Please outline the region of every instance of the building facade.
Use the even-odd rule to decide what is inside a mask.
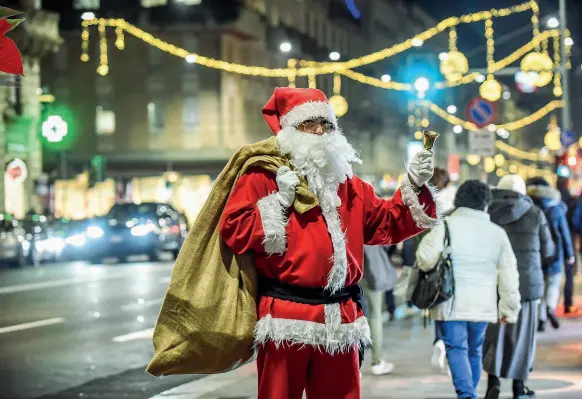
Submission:
[[[233,63],[272,67],[286,67],[290,58],[328,62],[330,52],[338,52],[341,60],[360,56],[396,44],[435,24],[421,9],[407,5],[405,1],[371,0],[354,2],[359,8],[350,8],[341,0],[249,0],[237,2],[216,2],[193,0],[129,0],[122,8],[107,0],[74,0],[71,9],[52,4],[63,20],[60,31],[65,41],[59,52],[43,64],[43,87],[70,110],[74,120],[69,133],[76,137],[66,154],[68,176],[63,176],[62,153],[45,151],[45,169],[55,177],[71,177],[90,167],[90,161],[96,155],[102,155],[107,176],[115,180],[119,196],[136,200],[134,187],[143,184],[135,178],[148,178],[158,198],[167,196],[167,188],[176,189],[166,176],[193,177],[203,175],[212,178],[218,174],[232,153],[240,146],[266,138],[271,134],[263,120],[260,111],[275,86],[288,86],[288,79],[238,75],[186,62],[125,33],[123,51],[114,47],[117,37],[113,28],[107,31],[109,73],[104,76],[97,74],[100,52],[100,39],[96,27],[90,28],[88,62],[81,62],[81,17],[93,14],[98,18],[123,18],[156,37],[192,52]],[[341,122],[344,133],[358,147],[365,162],[358,172],[372,176],[400,173],[404,167],[409,136],[407,122],[407,98],[342,77],[341,94],[348,100],[349,110]],[[362,68],[362,72],[379,78],[395,63],[385,62]],[[333,95],[333,75],[317,76],[315,84],[329,96]],[[308,78],[298,78],[295,83],[299,87],[308,87]],[[290,51],[282,52],[283,42],[290,44]]]
[[[22,0],[5,2],[1,5],[23,12],[25,21],[7,35],[15,41],[22,55],[24,70],[24,77],[11,75],[2,75],[3,81],[0,85],[0,158],[4,167],[4,178],[0,180],[0,209],[21,219],[30,208],[38,212],[43,211],[35,189],[42,175],[42,152],[38,129],[40,109],[40,60],[47,54],[57,51],[61,41],[58,29],[58,14],[42,10],[40,1]]]

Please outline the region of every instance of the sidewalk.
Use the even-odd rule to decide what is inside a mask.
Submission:
[[[432,326],[425,330],[422,326],[422,320],[418,318],[390,323],[385,329],[384,347],[385,359],[394,362],[396,366],[395,371],[390,375],[379,377],[372,376],[369,372],[369,354],[363,368],[362,391],[364,399],[425,399],[454,399],[456,396],[449,377],[445,374],[435,374],[431,369],[429,363],[432,347]],[[539,336],[538,349],[536,360],[536,371],[531,375],[530,387],[538,393],[537,399],[578,399],[582,397],[582,320],[564,320],[559,331],[549,331]],[[154,399],[237,399],[256,398],[256,365],[252,363],[230,373],[205,377],[155,396]],[[505,383],[505,398],[510,398],[510,383]],[[482,378],[481,395],[483,395],[486,381]]]

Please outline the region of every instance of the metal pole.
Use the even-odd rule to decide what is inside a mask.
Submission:
[[[61,151],[60,156],[60,171],[61,179],[66,180],[68,177],[67,155],[65,151]]]
[[[569,75],[567,67],[567,59],[566,46],[565,42],[567,25],[566,8],[566,0],[559,0],[560,12],[560,26],[561,34],[560,38],[561,44],[561,62],[562,78],[563,96],[562,123],[562,130],[564,131],[572,128],[571,123],[570,95],[569,90]]]

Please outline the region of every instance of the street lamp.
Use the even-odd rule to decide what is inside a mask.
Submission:
[[[447,112],[451,114],[453,114],[457,112],[457,107],[454,105],[449,105],[447,108]]]
[[[95,19],[95,14],[92,12],[84,12],[81,16],[82,19],[86,21]]]
[[[419,92],[425,92],[429,89],[430,85],[430,83],[428,79],[424,77],[420,77],[418,78],[417,78],[414,84],[415,89]]]
[[[291,43],[287,42],[283,42],[280,44],[280,48],[281,52],[287,53],[291,51],[292,50],[292,46]]]
[[[340,53],[336,51],[334,51],[329,54],[329,58],[333,61],[336,61],[340,59]]]
[[[412,42],[411,42],[414,47],[419,47],[423,45],[423,40],[417,37],[416,37],[412,39]]]
[[[570,37],[568,37],[564,39],[564,44],[567,46],[572,46],[574,43],[573,39]]]
[[[453,132],[457,134],[460,134],[461,133],[463,129],[462,126],[458,125],[455,125],[453,128]]]
[[[386,82],[386,83],[391,81],[391,75],[387,74],[385,74],[381,76],[381,78],[382,82]]]
[[[485,75],[481,74],[480,74],[475,77],[475,81],[479,83],[483,83],[485,80]]]
[[[560,25],[559,20],[555,17],[551,17],[547,20],[546,24],[548,28],[552,29],[556,28]]]

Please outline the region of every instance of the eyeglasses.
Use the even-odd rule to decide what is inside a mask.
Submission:
[[[308,133],[316,133],[320,127],[323,133],[329,133],[334,130],[334,126],[331,122],[323,120],[323,121],[308,120],[299,124],[298,127],[301,130]]]

